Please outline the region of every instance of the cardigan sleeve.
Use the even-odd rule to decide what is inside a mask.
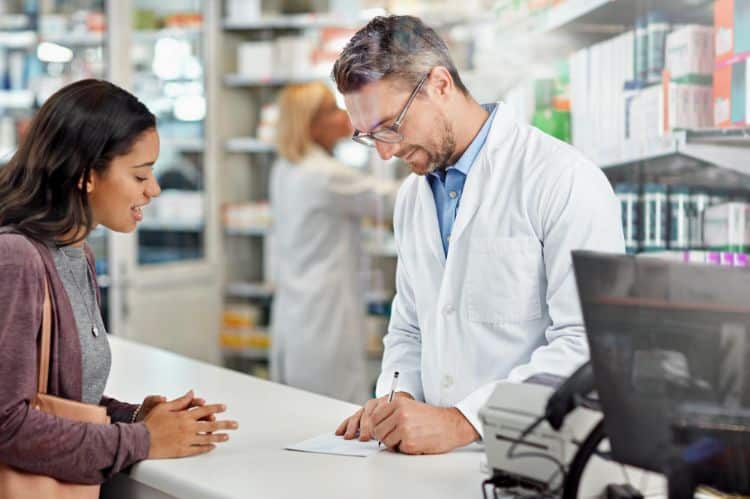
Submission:
[[[146,425],[118,423],[105,425],[76,422],[46,414],[31,407],[30,403],[36,392],[37,347],[36,340],[41,327],[43,296],[44,265],[36,249],[21,235],[1,235],[0,240],[0,462],[28,472],[47,475],[65,481],[88,484],[101,483],[128,466],[148,457],[150,438]]]

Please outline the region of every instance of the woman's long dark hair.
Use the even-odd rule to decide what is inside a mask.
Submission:
[[[155,116],[132,94],[109,82],[87,78],[71,84],[59,90],[45,102],[32,121],[28,133],[7,165],[0,168],[0,226],[13,226],[26,236],[45,242],[57,242],[64,245],[76,243],[87,237],[93,227],[92,215],[85,186],[93,170],[100,174],[104,172],[113,158],[128,153],[140,135],[156,125]],[[60,240],[65,234],[78,234],[67,240]],[[82,180],[84,188],[78,188]]]

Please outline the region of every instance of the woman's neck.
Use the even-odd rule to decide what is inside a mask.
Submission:
[[[73,239],[78,239],[85,233],[85,229],[80,228],[76,230],[72,230],[64,235],[57,240],[59,241],[69,241]],[[81,240],[71,245],[64,245],[66,246],[79,247],[77,248],[83,247],[84,243],[84,239]]]

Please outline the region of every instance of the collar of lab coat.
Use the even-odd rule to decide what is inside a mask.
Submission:
[[[468,173],[461,199],[461,205],[459,209],[453,226],[448,254],[449,259],[451,254],[450,246],[454,246],[464,232],[476,213],[481,203],[484,189],[488,183],[485,181],[490,174],[492,168],[503,168],[504,161],[496,156],[499,148],[511,134],[517,125],[517,117],[512,108],[502,102],[498,102],[494,119],[491,125],[486,142]],[[425,225],[427,239],[431,250],[444,266],[446,258],[442,245],[433,194],[426,176],[419,179],[418,196],[421,205],[429,220]]]

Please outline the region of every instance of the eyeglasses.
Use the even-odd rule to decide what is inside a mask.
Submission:
[[[355,130],[351,139],[360,144],[370,147],[375,147],[377,141],[390,144],[395,144],[401,142],[404,138],[403,134],[399,132],[401,126],[409,108],[429,76],[429,72],[422,77],[412,92],[404,107],[393,124],[379,129],[369,133],[365,133]]]

